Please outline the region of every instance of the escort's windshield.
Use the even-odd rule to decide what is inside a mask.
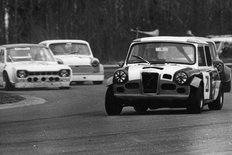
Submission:
[[[55,61],[55,59],[52,54],[47,48],[39,47],[16,47],[14,48],[8,48],[7,51],[7,62],[11,62],[28,61]]]

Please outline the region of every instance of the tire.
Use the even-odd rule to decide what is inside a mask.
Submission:
[[[199,88],[191,88],[189,99],[187,107],[187,109],[189,113],[193,113],[198,114],[202,112],[204,105],[204,100],[203,89],[200,85]]]
[[[222,82],[223,92],[230,92],[231,90],[231,81],[227,81],[229,82]]]
[[[105,95],[105,109],[107,114],[110,115],[119,115],[122,111],[123,106],[122,101],[117,98],[114,96],[113,87],[111,86],[109,87],[108,88]]]
[[[70,89],[70,87],[59,87],[59,89]]]
[[[15,89],[15,88],[11,83],[9,79],[8,75],[5,71],[3,74],[3,79],[5,83],[4,89],[7,91],[10,91]]]
[[[143,113],[147,111],[148,109],[148,105],[140,103],[141,104],[135,104],[134,107],[135,111],[139,113]]]
[[[218,96],[215,101],[212,102],[208,104],[208,108],[211,110],[221,110],[223,106],[224,98],[224,92],[222,88],[222,87],[221,85]]]
[[[104,82],[102,81],[93,81],[93,84],[98,85],[102,84]]]
[[[84,83],[84,81],[76,81],[75,84],[78,85],[83,85]]]

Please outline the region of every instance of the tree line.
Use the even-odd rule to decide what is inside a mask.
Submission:
[[[92,48],[94,55],[99,58],[102,62],[111,63],[124,59],[131,41],[136,38],[136,34],[130,29],[137,29],[147,31],[152,31],[159,28],[160,35],[170,35],[181,36],[186,35],[186,30],[191,30],[194,35],[200,36],[226,34],[232,34],[232,0],[143,0],[0,0],[0,44],[13,43],[37,43],[44,40],[51,39],[82,39],[88,41]],[[143,38],[143,35],[138,36]]]

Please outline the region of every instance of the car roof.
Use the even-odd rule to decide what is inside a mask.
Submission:
[[[47,40],[40,42],[40,44],[43,43],[53,44],[56,43],[68,43],[66,42],[71,43],[77,43],[88,44],[88,42],[84,40],[80,40],[70,39],[56,39],[52,40]]]
[[[200,39],[202,37],[196,37],[180,36],[158,36],[154,37],[148,37],[136,39],[135,38],[134,42],[161,42],[159,41],[166,42],[175,42],[180,43],[178,42],[187,43],[191,43],[204,44],[208,44],[206,40]]]
[[[28,46],[33,47],[45,47],[45,46],[37,44],[27,43],[19,43],[17,44],[10,44],[0,45],[0,47],[9,48],[22,47],[30,47]]]
[[[232,42],[232,37],[213,37],[215,38],[211,38],[211,40],[216,41],[221,41],[228,42]]]

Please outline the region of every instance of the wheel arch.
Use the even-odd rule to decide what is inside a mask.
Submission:
[[[15,79],[13,78],[12,80],[12,77],[8,71],[7,70],[3,70],[3,73],[1,74],[6,74],[7,75],[10,82],[11,83],[13,84]],[[4,78],[4,76],[2,77]],[[5,80],[6,79],[4,79],[4,80]]]

